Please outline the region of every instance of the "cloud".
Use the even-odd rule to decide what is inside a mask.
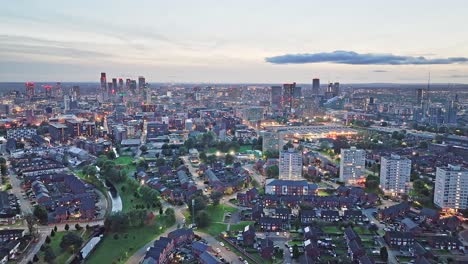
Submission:
[[[57,57],[81,59],[89,59],[104,58],[110,55],[108,53],[81,48],[79,43],[75,43],[60,41],[53,41],[44,39],[21,36],[4,35],[0,35],[0,53],[4,55],[9,54],[36,55],[41,55]]]
[[[442,64],[468,63],[468,58],[464,57],[436,58],[432,59],[421,56],[416,57],[412,56],[402,56],[390,54],[383,54],[369,53],[361,54],[351,51],[335,51],[333,52],[311,53],[297,54],[289,54],[265,58],[265,61],[274,64],[295,64],[318,63],[326,62],[342,64],[361,65],[419,65]]]
[[[379,73],[385,73],[389,71],[384,70],[375,70],[372,72]]]

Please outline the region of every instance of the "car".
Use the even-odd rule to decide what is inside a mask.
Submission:
[[[216,252],[219,253],[221,252],[220,248],[216,248]]]
[[[223,242],[219,242],[219,244],[223,247],[224,247],[224,243]]]
[[[242,261],[244,260],[242,256],[239,256],[239,260]]]
[[[276,232],[276,235],[279,236],[281,234],[278,232]]]

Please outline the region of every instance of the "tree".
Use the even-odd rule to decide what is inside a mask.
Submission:
[[[173,208],[167,208],[165,212],[165,214],[168,218],[168,222],[171,223],[175,223],[176,219],[175,214],[175,212]]]
[[[293,247],[293,253],[292,251],[293,255],[293,258],[296,259],[298,258],[300,254],[299,249],[296,243]]]
[[[146,153],[148,149],[146,145],[142,145],[140,148],[140,149],[144,155]]]
[[[53,250],[50,246],[47,246],[44,250],[44,260],[48,263],[53,263],[56,257],[56,256]]]
[[[208,161],[207,160],[207,156],[205,152],[201,152],[199,155],[200,160],[204,162]]]
[[[264,154],[267,159],[270,158],[277,158],[279,157],[279,153],[278,151],[274,151],[267,150]]]
[[[320,144],[320,150],[324,150],[329,149],[330,146],[328,142],[326,141],[322,141]]]
[[[5,176],[7,175],[8,169],[6,164],[1,164],[0,166],[0,170],[2,175]]]
[[[33,260],[33,262],[38,262],[39,260],[40,259],[36,256],[38,255],[34,255]]]
[[[211,221],[209,214],[205,211],[203,210],[196,213],[195,221],[198,227],[203,228],[208,227]]]
[[[225,157],[225,163],[227,164],[231,164],[233,163],[235,158],[234,156],[230,154],[226,154]]]
[[[192,211],[192,202],[190,201],[188,205],[191,213],[194,211],[196,216],[196,214],[197,212],[202,210],[206,208],[207,204],[207,197],[202,194],[199,194],[192,197],[192,198],[194,201],[195,206],[194,207]]]
[[[61,241],[60,243],[60,247],[63,249],[67,249],[72,246],[76,247],[74,248],[79,248],[82,244],[83,243],[83,239],[80,236],[73,232],[68,232],[63,236]]]
[[[156,162],[156,166],[161,167],[159,166],[163,166],[167,163],[166,162],[164,158],[159,158],[154,162]]]
[[[55,232],[52,228],[50,235],[52,237],[56,236],[55,235]]]
[[[45,243],[48,244],[52,241],[51,240],[49,236],[46,236]]]
[[[110,159],[112,160],[116,158],[116,155],[114,151],[112,150],[106,153],[108,154],[106,156]]]
[[[78,223],[76,224],[75,225],[75,229],[78,231],[82,230],[82,228]]]
[[[69,226],[67,223],[64,228],[67,232],[68,231],[70,227]]]
[[[343,136],[338,136],[333,142],[333,149],[335,154],[340,153],[342,148],[349,148],[350,146],[348,140]]]
[[[213,204],[214,206],[215,204],[215,206],[219,204],[221,197],[222,199],[223,194],[221,192],[217,191],[213,191],[210,196],[211,200],[212,198]]]
[[[27,214],[25,217],[25,219],[27,223],[29,233],[34,237],[36,237],[37,234],[35,229],[35,225],[37,221],[37,220],[35,216],[31,214]]]
[[[384,246],[385,247],[381,247],[380,252],[380,256],[382,259],[382,261],[383,259],[386,263],[388,259],[388,252],[386,247]]]
[[[378,230],[378,226],[374,224],[371,224],[368,229],[369,229],[369,231],[373,232],[377,232]]]
[[[48,214],[47,210],[44,206],[40,205],[36,205],[33,212],[34,216],[38,219],[41,224],[47,224],[48,220]]]
[[[279,167],[276,165],[275,165],[268,167],[266,170],[266,176],[269,178],[278,178],[279,174]]]
[[[54,226],[54,230],[56,233],[58,229],[57,226]]]
[[[288,150],[290,148],[294,148],[294,146],[291,141],[289,141],[283,146],[283,150]]]

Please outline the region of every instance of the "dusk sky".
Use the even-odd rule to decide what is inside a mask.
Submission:
[[[334,81],[345,83],[385,82],[404,83],[425,83],[430,71],[432,81],[439,83],[468,83],[468,1],[310,1],[219,1],[109,1],[35,1],[15,0],[2,2],[0,13],[0,81],[98,81],[100,71],[107,72],[109,76],[134,78],[142,74],[151,82],[252,82],[273,83],[292,82],[309,83],[313,77],[319,77],[323,82]]]

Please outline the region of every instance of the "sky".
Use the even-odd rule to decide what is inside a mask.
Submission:
[[[162,1],[154,0],[98,0],[65,1],[47,0],[15,0],[3,1],[0,13],[0,81],[99,81],[100,72],[106,72],[109,77],[135,78],[141,74],[150,82],[261,83],[311,82],[311,78],[320,78],[322,82],[363,83],[385,82],[400,83],[426,83],[430,72],[432,83],[468,83],[468,26],[467,21],[468,1],[403,0],[383,1],[367,0],[339,1],[291,0],[287,1],[263,0]]]

